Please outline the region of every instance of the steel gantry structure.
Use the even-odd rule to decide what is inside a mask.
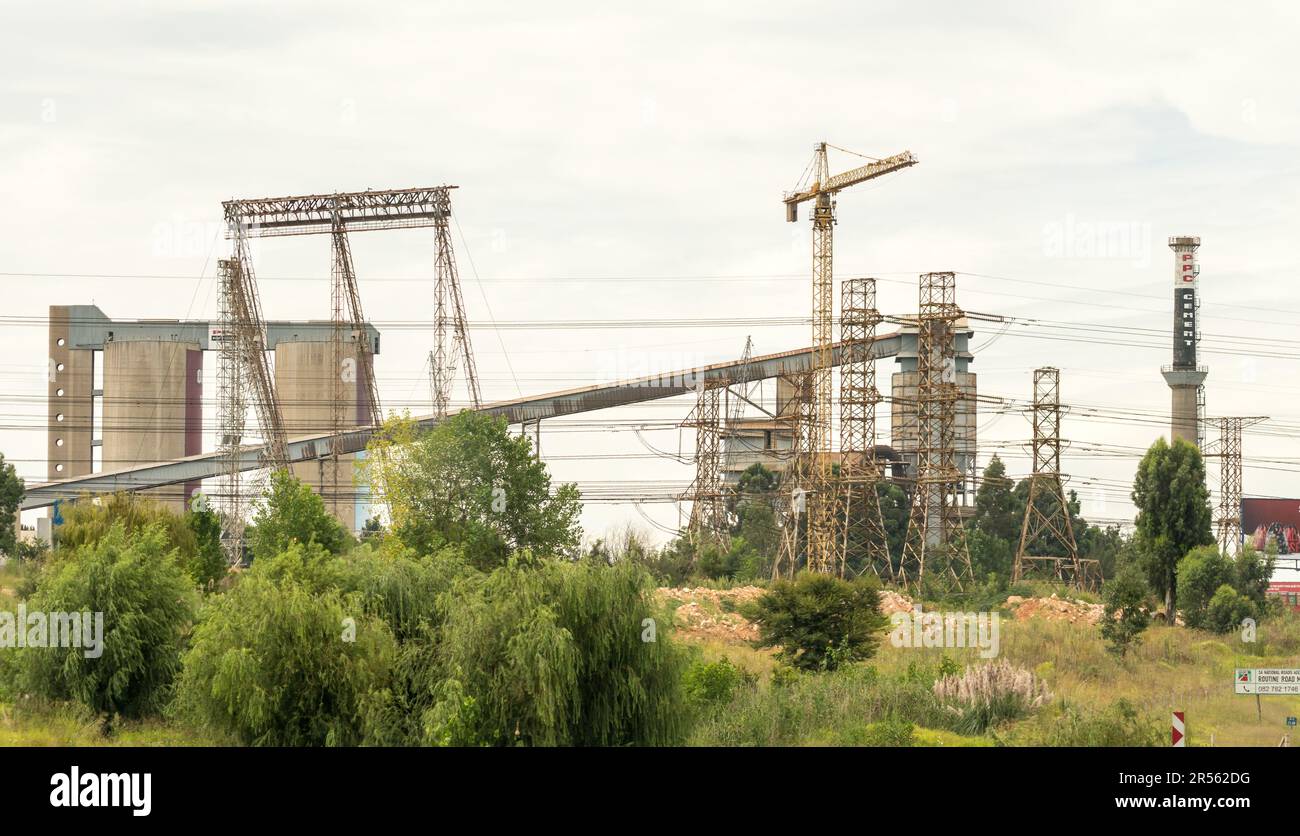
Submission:
[[[907,151],[885,159],[873,159],[869,163],[835,175],[830,175],[827,148],[833,147],[822,141],[815,146],[813,159],[799,187],[783,196],[787,221],[795,222],[799,204],[812,201],[813,254],[812,277],[812,341],[813,361],[809,374],[806,401],[798,412],[794,456],[799,459],[790,470],[793,479],[792,494],[807,496],[807,566],[819,572],[836,572],[839,568],[834,533],[835,489],[830,458],[832,413],[831,347],[834,342],[832,327],[834,308],[833,265],[833,229],[835,222],[836,196],[841,190],[917,164],[914,155]],[[797,537],[789,537],[792,551],[781,558],[792,567],[797,560]]]
[[[251,238],[328,234],[331,238],[331,326],[330,430],[327,450],[317,451],[324,483],[332,482],[331,501],[338,503],[344,441],[351,424],[367,426],[383,419],[373,359],[348,237],[348,232],[431,227],[437,229],[439,290],[443,288],[443,274],[450,263],[451,283],[456,284],[448,227],[451,185],[420,188],[275,197],[227,201],[222,204],[227,236],[234,240],[234,257],[221,262],[221,314],[220,397],[221,453],[225,461],[227,545],[232,561],[242,556],[243,500],[239,481],[245,453],[242,443],[247,400],[251,394],[266,447],[262,456],[266,465],[280,469],[291,463],[283,417],[266,356],[265,327],[249,249]],[[360,393],[356,421],[347,420],[347,388],[354,385]],[[462,308],[459,313],[460,333],[465,333]],[[478,381],[471,375],[476,394]],[[468,357],[468,337],[463,344]],[[459,305],[458,284],[454,295]]]

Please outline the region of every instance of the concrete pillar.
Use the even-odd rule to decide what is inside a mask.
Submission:
[[[50,306],[49,313],[47,395],[47,478],[52,481],[90,474],[93,470],[93,416],[95,350],[74,347],[74,333],[78,317],[87,306]]]
[[[142,340],[107,342],[104,347],[103,470],[112,471],[148,462],[176,459],[202,452],[202,352],[198,343],[169,341]],[[147,495],[180,512],[184,511],[189,497],[199,483],[162,487],[148,491]]]
[[[275,386],[288,438],[332,431],[333,412],[331,403],[335,393],[336,380],[341,382],[344,399],[342,418],[345,429],[370,421],[365,406],[365,380],[353,344],[345,344],[339,370],[335,371],[334,345],[329,341],[281,341],[275,349]],[[321,495],[328,510],[350,531],[356,531],[357,494],[366,489],[355,481],[355,455],[347,454],[336,463],[326,456],[315,461],[297,462],[292,466],[294,475]]]

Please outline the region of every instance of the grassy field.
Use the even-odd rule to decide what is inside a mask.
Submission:
[[[1171,711],[1185,711],[1188,746],[1277,746],[1288,730],[1285,718],[1300,715],[1300,697],[1270,696],[1261,698],[1262,720],[1253,697],[1234,695],[1232,676],[1235,667],[1296,667],[1300,645],[1300,619],[1290,615],[1261,624],[1256,644],[1179,627],[1151,627],[1138,647],[1122,661],[1107,652],[1096,626],[1035,619],[1001,620],[1001,657],[1034,672],[1050,686],[1052,703],[1031,715],[976,735],[960,735],[930,726],[946,724],[951,719],[934,713],[925,693],[945,655],[958,666],[983,664],[976,649],[895,648],[886,640],[874,661],[834,675],[804,675],[792,684],[772,676],[779,666],[771,653],[710,638],[693,641],[706,661],[724,657],[756,677],[756,686],[743,689],[720,715],[697,729],[693,742],[706,745],[828,745],[852,743],[863,726],[899,715],[912,721],[919,731],[912,745],[975,745],[1112,744],[1125,737],[1139,738],[1136,724],[1130,729],[1119,715],[1129,707],[1153,744],[1167,743]]]

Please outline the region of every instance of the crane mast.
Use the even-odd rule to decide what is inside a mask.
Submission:
[[[796,222],[799,203],[812,201],[813,253],[812,276],[812,358],[806,404],[799,412],[794,433],[794,460],[789,469],[794,491],[806,496],[807,518],[807,567],[819,572],[842,573],[834,536],[836,493],[830,459],[831,443],[834,292],[833,271],[833,234],[837,193],[844,189],[916,164],[917,160],[911,152],[905,152],[834,175],[829,174],[828,143],[822,142],[815,147],[810,186],[785,194],[787,222]],[[786,538],[780,562],[792,568],[797,561],[797,538]]]

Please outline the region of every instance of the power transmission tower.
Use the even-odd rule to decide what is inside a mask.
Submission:
[[[1221,495],[1215,518],[1218,545],[1225,554],[1236,556],[1240,551],[1242,539],[1241,516],[1243,469],[1242,444],[1242,428],[1268,419],[1261,416],[1249,417],[1221,417],[1215,420],[1220,433],[1219,448],[1216,453],[1207,453],[1207,457],[1216,456],[1220,457],[1221,473]]]
[[[938,584],[961,586],[974,579],[958,503],[962,475],[955,463],[956,404],[960,396],[956,375],[955,350],[955,322],[963,315],[955,300],[956,284],[954,272],[926,273],[921,275],[917,341],[917,471],[902,562],[897,577],[901,583],[919,588],[928,575]]]
[[[876,305],[876,280],[871,277],[846,280],[841,289],[841,355],[840,392],[841,507],[836,515],[838,560],[841,570],[853,564],[868,569],[883,579],[892,579],[893,573],[877,487],[882,479],[881,465],[876,458],[876,408],[881,399],[876,383],[874,348],[877,325],[882,319]]]
[[[697,547],[707,544],[721,546],[726,542],[726,515],[721,486],[721,430],[720,417],[721,395],[726,384],[708,384],[698,377],[696,387],[697,401],[695,407],[683,425],[696,428],[696,476],[688,492],[692,507],[688,531],[690,541]]]
[[[1054,580],[1083,586],[1084,578],[1060,471],[1060,374],[1057,368],[1044,367],[1034,370],[1033,433],[1033,466],[1021,535],[1014,562],[1012,580],[1017,582],[1031,575],[1041,575],[1040,567],[1049,567]],[[1034,546],[1050,549],[1050,555],[1029,555],[1028,550]]]
[[[453,381],[457,370],[463,366],[471,404],[474,409],[481,407],[481,397],[475,361],[470,340],[464,304],[450,232],[451,207],[448,196],[445,213],[434,227],[437,240],[435,301],[434,348],[430,355],[431,377],[430,381],[435,415],[443,418],[449,414]]]
[[[800,489],[806,489],[808,498],[807,535],[807,562],[810,569],[826,573],[837,571],[839,552],[835,542],[834,525],[836,494],[830,459],[831,450],[833,338],[833,229],[835,222],[835,196],[843,189],[916,164],[916,158],[909,152],[869,163],[833,176],[829,172],[827,142],[817,143],[809,169],[811,180],[807,188],[799,188],[783,197],[787,212],[787,221],[797,221],[797,206],[806,201],[813,201],[812,348],[808,407],[800,428],[805,438],[800,447],[808,459],[796,468]]]

